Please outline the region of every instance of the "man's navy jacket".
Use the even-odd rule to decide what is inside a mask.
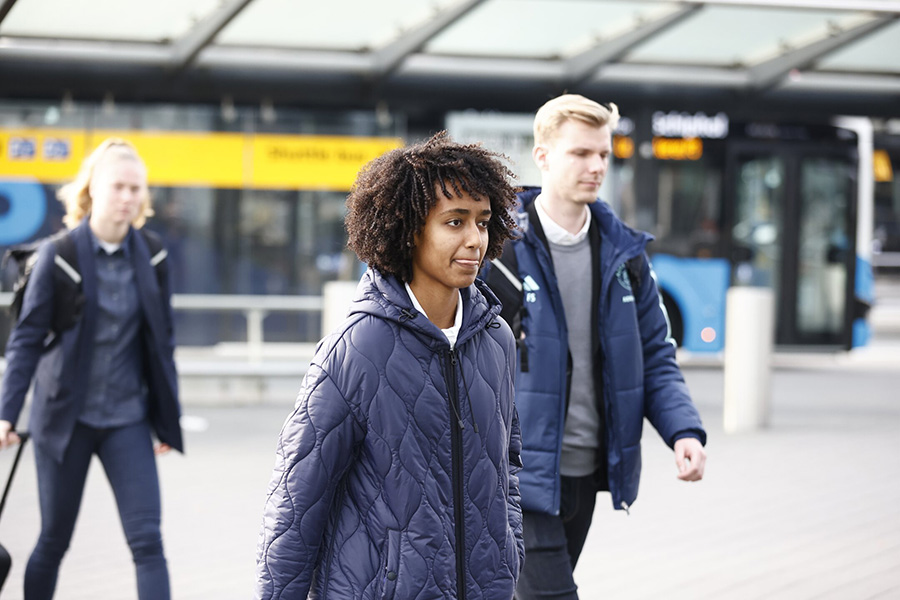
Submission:
[[[54,243],[43,243],[27,286],[19,319],[10,336],[6,349],[7,364],[0,393],[0,418],[16,424],[32,379],[34,387],[28,428],[34,441],[61,463],[86,397],[98,309],[95,261],[88,221],[86,219],[70,233],[75,243],[84,302],[82,314],[74,326],[56,334],[50,334],[54,303],[54,275],[56,252]],[[143,320],[141,333],[144,377],[148,390],[148,413],[151,424],[159,440],[183,452],[174,351],[174,340],[169,288],[166,282],[160,287],[147,243],[133,231],[128,237]]]
[[[533,204],[540,190],[534,187],[521,193],[518,220],[524,231],[522,239],[512,243],[516,260],[507,260],[506,251],[500,261],[517,265],[515,276],[523,287],[517,299],[502,291],[500,285],[491,285],[504,305],[522,304],[516,383],[516,405],[519,416],[523,443],[520,489],[523,509],[557,515],[560,508],[560,459],[568,398],[569,380],[568,331],[572,326],[593,328],[597,398],[605,428],[605,458],[605,477],[601,478],[600,488],[609,487],[615,509],[627,509],[637,497],[641,467],[641,436],[645,416],[671,448],[680,437],[695,437],[705,444],[706,434],[675,359],[675,343],[670,337],[669,323],[645,249],[652,236],[629,228],[601,200],[590,204],[592,219],[590,234],[594,276],[593,295],[595,307],[593,323],[566,323],[562,299],[549,252]],[[626,262],[642,255],[641,268],[633,287]],[[492,283],[499,280],[497,264],[489,265],[482,275]]]

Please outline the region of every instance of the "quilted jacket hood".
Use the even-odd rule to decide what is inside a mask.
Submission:
[[[370,268],[362,277],[358,287],[356,297],[349,310],[350,318],[366,314],[395,323],[428,339],[435,347],[449,344],[440,329],[415,309],[403,283],[393,277],[385,277]],[[461,290],[463,302],[463,320],[457,341],[460,345],[477,332],[486,327],[497,318],[500,312],[500,302],[487,285],[477,278],[474,285]]]
[[[413,308],[402,282],[369,269],[361,281],[347,321],[320,344],[301,387],[295,409],[280,434],[258,549],[256,598],[314,598],[333,599],[406,598],[511,599],[524,553],[518,490],[521,445],[513,399],[515,353],[511,330],[497,317],[499,302],[480,282],[463,291],[463,322],[454,351],[441,331]]]

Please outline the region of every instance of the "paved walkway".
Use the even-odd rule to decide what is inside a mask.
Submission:
[[[601,505],[576,575],[584,598],[646,599],[667,598],[702,599],[900,599],[900,395],[900,368],[893,373],[823,370],[776,372],[770,426],[757,432],[738,435],[723,434],[720,401],[721,371],[687,370],[688,380],[710,432],[706,480],[691,485],[676,480],[670,453],[655,434],[647,432],[644,445],[644,473],[640,497],[628,517]]]
[[[900,369],[778,369],[774,375],[770,427],[753,433],[726,436],[722,431],[721,369],[687,368],[686,376],[710,432],[706,480],[691,485],[677,480],[671,454],[651,429],[645,434],[644,475],[640,496],[629,516],[611,509],[607,495],[600,496],[595,524],[576,574],[583,599],[608,598],[631,600],[664,598],[707,599],[890,599],[900,595]],[[275,438],[292,400],[287,397],[282,405],[235,408],[189,407],[188,456],[167,456],[160,460],[164,499],[164,531],[175,599],[220,600],[249,598],[252,586],[256,539]],[[94,464],[73,545],[62,567],[58,600],[134,599],[132,564],[119,527],[112,496],[98,462]],[[23,567],[39,526],[31,451],[27,452],[0,527],[0,539],[16,561],[1,596],[6,600],[20,600]],[[8,467],[11,453],[0,456],[0,473]]]
[[[722,429],[722,368],[688,365],[684,372],[709,432],[706,480],[692,485],[676,480],[673,456],[650,427],[644,438],[644,471],[640,495],[629,516],[612,509],[607,495],[600,495],[594,525],[576,574],[583,600],[703,599],[830,600],[900,599],[900,338],[895,331],[882,335],[865,351],[841,356],[809,355],[776,361],[768,428],[731,436]],[[159,459],[164,501],[164,532],[175,600],[237,600],[251,597],[258,528],[278,430],[290,410],[296,390],[285,390],[281,399],[255,406],[213,407],[185,396],[188,456],[172,455]],[[57,600],[115,600],[135,598],[133,569],[110,491],[98,461],[94,461],[73,543],[61,570]],[[22,572],[39,527],[33,459],[28,449],[0,525],[0,540],[14,558],[13,568],[0,596],[5,600],[22,600]],[[7,472],[13,453],[0,453],[0,475]]]

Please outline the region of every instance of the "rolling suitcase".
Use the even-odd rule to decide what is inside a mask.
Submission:
[[[20,458],[29,436],[24,432],[19,434],[21,441],[16,451],[2,498],[0,501],[0,516],[2,514]],[[0,591],[8,576],[11,566],[11,557],[7,550],[0,543]]]

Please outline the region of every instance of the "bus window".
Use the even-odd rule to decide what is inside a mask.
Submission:
[[[651,231],[657,238],[651,249],[656,253],[663,253],[681,257],[708,258],[717,255],[719,239],[721,172],[699,161],[660,161],[658,173],[658,185],[655,206],[646,206],[638,221],[638,227]]]
[[[893,138],[894,146],[887,146],[883,149],[876,150],[874,158],[875,181],[874,218],[874,248],[877,254],[889,254],[897,258],[891,261],[879,261],[886,266],[900,266],[900,175],[900,142]]]
[[[849,241],[847,213],[851,198],[851,175],[845,162],[827,158],[806,158],[800,164],[800,194],[801,212],[799,220],[797,296],[795,307],[796,328],[799,334],[839,338],[844,324],[846,297],[848,253],[852,251]]]
[[[785,193],[785,166],[782,158],[770,156],[741,160],[737,168],[735,222],[732,232],[737,264],[734,273],[734,283],[740,285],[752,285],[772,288],[776,298],[779,297],[779,275],[781,271],[782,237],[782,211]]]

